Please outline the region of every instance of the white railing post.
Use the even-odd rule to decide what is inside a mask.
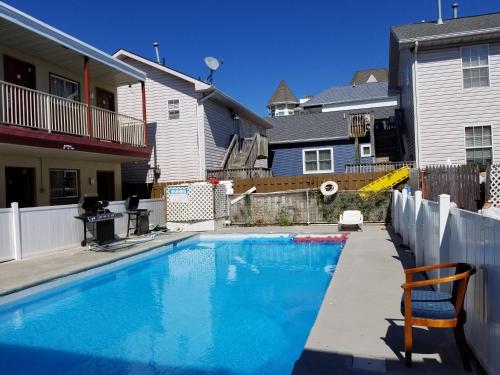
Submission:
[[[408,215],[406,211],[407,211],[407,207],[408,193],[407,189],[403,189],[402,192],[402,199],[401,220],[401,232],[404,246],[409,244],[408,238],[409,228]]]
[[[399,191],[394,189],[393,194],[393,202],[392,207],[393,205],[392,214],[392,220],[393,228],[395,233],[399,233]]]
[[[46,102],[46,115],[47,129],[49,133],[52,131],[51,111],[51,98],[47,96],[46,98],[45,96]]]
[[[14,250],[14,259],[18,260],[22,259],[22,254],[21,231],[21,224],[19,207],[18,202],[11,202],[12,214],[12,231]]]
[[[414,213],[415,229],[415,239],[414,250],[416,266],[423,266],[423,244],[422,229],[420,211],[422,204],[422,191],[415,191],[415,209]]]

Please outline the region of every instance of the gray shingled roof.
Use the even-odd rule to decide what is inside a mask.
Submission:
[[[282,80],[274,92],[272,96],[269,100],[267,106],[268,104],[268,107],[273,104],[283,103],[287,103],[298,104],[299,102],[298,100],[292,92],[284,80]]]
[[[451,34],[469,32],[496,28],[500,28],[500,13],[493,13],[482,15],[458,18],[454,19],[444,20],[444,24],[438,25],[435,21],[431,22],[424,22],[398,26],[393,26],[392,31],[396,37],[400,42],[405,41],[417,40],[417,39],[437,37]]]
[[[270,143],[292,143],[318,140],[341,139],[349,139],[348,131],[347,114],[350,112],[340,111],[334,112],[322,112],[289,116],[270,117],[265,119],[274,127],[266,131],[269,138]],[[378,119],[384,119],[394,115],[395,107],[382,107],[373,109],[375,118]],[[360,111],[350,111],[354,113]]]
[[[330,104],[348,102],[353,102],[362,100],[382,98],[388,98],[388,82],[378,82],[376,83],[371,83],[356,85],[342,86],[332,87],[322,92],[308,101],[302,104],[303,107],[319,106],[325,104]]]
[[[373,75],[377,82],[382,82],[388,80],[388,70],[384,68],[376,68],[370,69],[360,70],[356,71],[353,76],[350,83],[359,85],[360,84],[367,83],[368,79]]]

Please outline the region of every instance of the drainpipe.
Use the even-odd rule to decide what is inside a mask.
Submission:
[[[413,72],[413,96],[414,118],[414,130],[416,167],[419,168],[420,166],[419,133],[419,127],[418,104],[418,87],[417,83],[418,67],[418,51],[419,45],[418,41],[415,41],[414,53]]]
[[[199,111],[200,107],[203,103],[205,101],[214,95],[215,95],[216,91],[215,89],[211,89],[213,90],[201,98],[197,101],[196,113],[198,125],[197,138],[197,143],[199,155],[200,180],[204,180],[206,177],[206,170],[205,172],[206,166],[205,156],[204,127],[204,116]]]

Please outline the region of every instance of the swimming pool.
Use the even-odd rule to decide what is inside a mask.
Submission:
[[[293,243],[291,236],[259,237],[199,235],[173,246],[166,246],[156,254],[81,280],[58,286],[49,290],[0,307],[0,374],[269,374],[288,374],[301,353],[342,250],[343,243]]]

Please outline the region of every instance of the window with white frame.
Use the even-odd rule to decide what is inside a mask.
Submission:
[[[360,144],[359,149],[360,147],[360,156],[363,157],[371,157],[372,155],[371,148],[371,144],[367,143],[365,144]]]
[[[50,82],[49,84],[50,88],[50,93],[57,96],[75,101],[80,101],[80,83],[51,73],[49,74]]]
[[[466,157],[467,164],[478,164],[484,166],[492,163],[492,141],[491,126],[471,126],[465,128],[465,135]]]
[[[317,149],[307,149],[303,150],[303,174],[320,173],[324,173],[333,172],[334,169],[333,164],[333,148],[321,148]]]
[[[168,100],[168,119],[171,120],[179,119],[180,117],[179,99],[174,99],[172,100]]]
[[[462,47],[461,52],[462,56],[463,84],[464,89],[479,87],[485,87],[489,86],[489,46],[487,45],[482,45]]]

